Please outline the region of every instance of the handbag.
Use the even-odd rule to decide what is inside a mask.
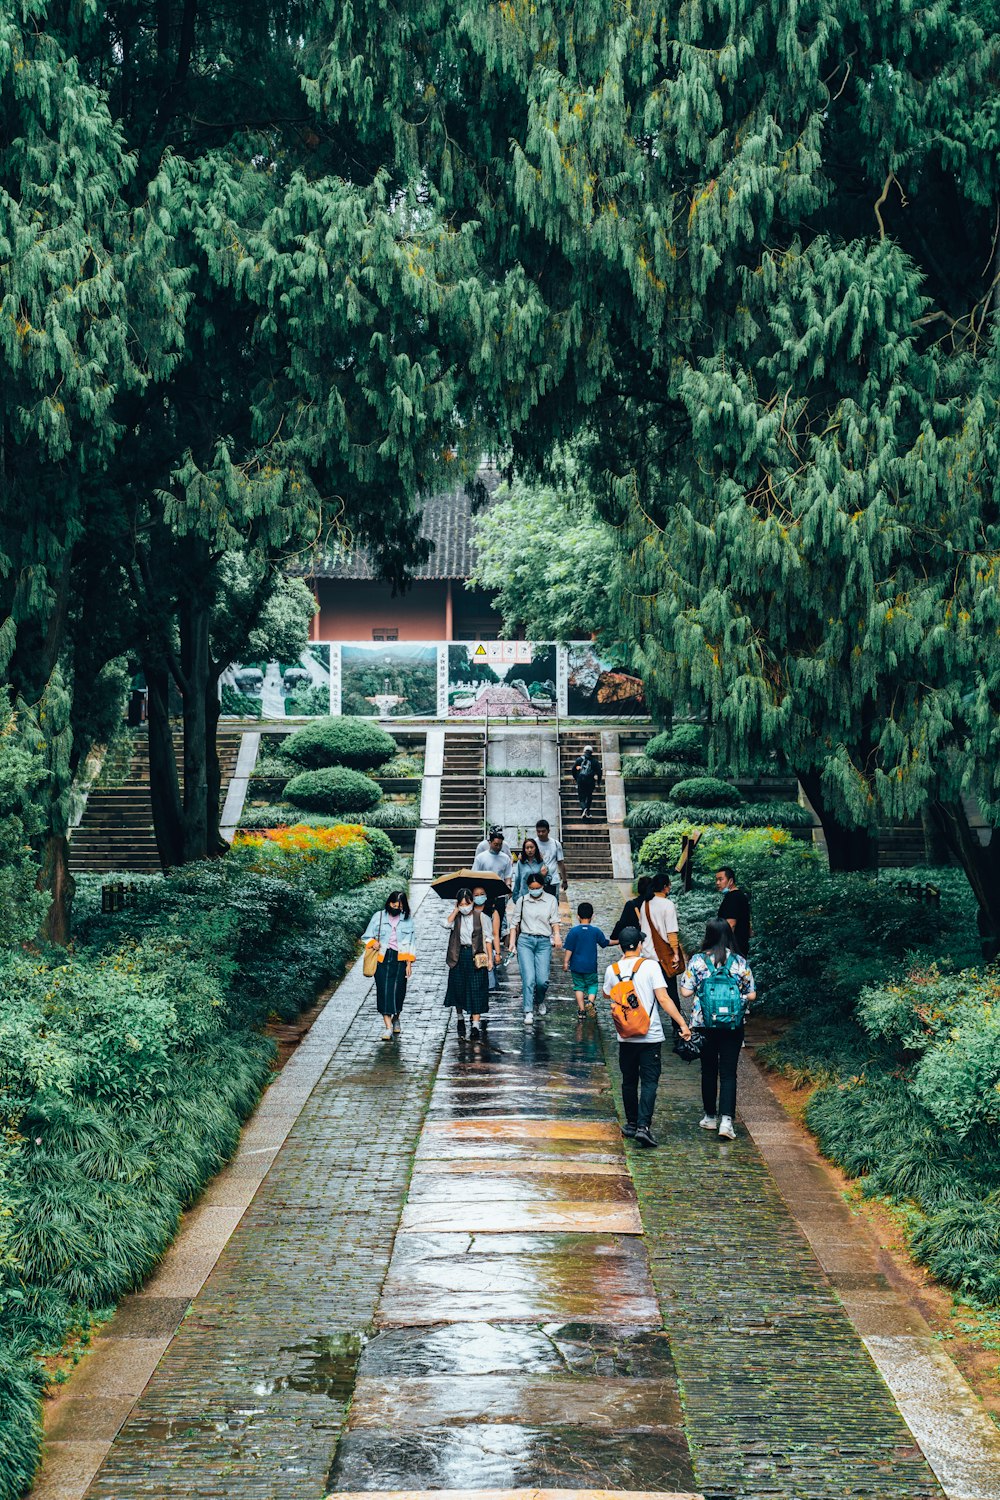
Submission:
[[[487,953],[473,953],[473,959],[474,965],[476,969],[483,969],[489,967],[489,957]]]
[[[381,924],[381,913],[380,915],[377,939],[367,945],[363,956],[362,971],[364,977],[370,978],[376,975],[381,956],[380,944]]]
[[[673,978],[682,973],[685,966],[683,956],[679,945],[676,957],[672,947],[665,941],[652,922],[648,900],[644,905],[646,924],[651,937],[657,960],[666,978]]]

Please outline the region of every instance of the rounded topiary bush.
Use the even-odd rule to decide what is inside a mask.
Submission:
[[[678,761],[690,764],[697,764],[703,762],[705,749],[703,727],[695,724],[679,724],[672,729],[654,736],[645,746],[645,754],[650,758],[657,761]]]
[[[389,836],[377,827],[365,826],[364,837],[372,857],[372,878],[377,878],[388,874],[396,866],[396,850]]]
[[[375,768],[389,761],[396,753],[396,744],[392,737],[376,725],[357,718],[332,716],[318,719],[289,736],[280,746],[280,754],[306,769],[336,766],[347,766],[359,769]]]
[[[733,784],[711,776],[690,778],[676,783],[668,792],[668,800],[674,804],[684,804],[698,808],[730,807],[738,804],[743,800],[738,788]]]
[[[305,771],[293,777],[285,789],[285,799],[295,806],[318,812],[341,814],[362,813],[375,806],[381,798],[381,791],[377,783],[359,771],[340,766],[333,766],[320,769]]]

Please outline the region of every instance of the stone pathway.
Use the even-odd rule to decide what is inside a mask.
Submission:
[[[91,1500],[145,1500],[161,1496],[315,1500],[364,1496],[595,1497],[702,1496],[709,1500],[940,1500],[941,1490],[751,1135],[726,1146],[698,1131],[697,1071],[666,1057],[656,1121],[660,1151],[624,1150],[616,1120],[616,1046],[593,1022],[578,1024],[560,978],[552,1011],[531,1033],[523,1031],[516,964],[508,965],[483,1045],[446,1037],[441,906],[430,895],[418,915],[419,965],[409,993],[400,1047],[380,1044],[368,985],[355,973],[343,984],[290,1066],[313,1067],[311,1091],[253,1200],[159,1362],[127,1420],[96,1360],[71,1385],[71,1401],[98,1426],[104,1461],[87,1492]],[[143,1343],[158,1315],[173,1329],[187,1304],[143,1294],[110,1325],[113,1339]],[[35,1500],[79,1500],[84,1488],[49,1464]],[[611,882],[578,889],[609,915],[619,896]],[[81,1421],[67,1423],[64,1453],[87,1448]],[[227,1174],[208,1193],[208,1212],[226,1211]],[[754,1128],[778,1128],[756,1098]],[[949,1488],[948,1495],[988,1500],[994,1491]]]

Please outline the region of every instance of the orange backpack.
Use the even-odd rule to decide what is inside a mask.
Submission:
[[[616,979],[611,991],[611,1015],[619,1037],[626,1039],[647,1035],[650,1027],[651,1017],[638,996],[631,976],[623,976],[617,963],[611,966]],[[633,967],[632,974],[642,959]]]

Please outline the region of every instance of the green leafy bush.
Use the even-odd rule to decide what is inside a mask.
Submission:
[[[295,806],[318,812],[347,814],[367,811],[380,802],[382,794],[378,784],[360,772],[341,766],[332,766],[326,768],[302,772],[290,780],[285,787],[285,798]]]
[[[626,818],[626,826],[634,829],[655,828],[665,823],[688,822],[695,826],[726,825],[736,828],[772,828],[783,829],[810,828],[813,824],[812,815],[796,803],[787,802],[769,803],[742,803],[736,807],[697,808],[693,806],[679,806],[659,801],[634,803]]]
[[[415,756],[399,753],[383,764],[374,769],[371,773],[377,780],[406,779],[420,778],[423,773],[423,761]]]
[[[742,795],[736,786],[719,778],[708,776],[701,776],[679,781],[671,788],[667,799],[676,804],[688,804],[695,807],[705,808],[734,806],[742,802]]]
[[[978,1198],[960,1199],[931,1214],[916,1230],[911,1241],[911,1248],[915,1256],[938,1280],[951,1287],[964,1298],[993,1305],[1000,1305],[1000,1203],[993,1198],[985,1202]]]
[[[240,819],[240,828],[249,831],[269,829],[299,823],[312,827],[331,827],[344,822],[343,816],[314,812],[279,803],[255,807],[245,807]],[[371,828],[400,829],[417,828],[420,824],[420,810],[416,801],[401,802],[386,800],[370,809],[350,815],[350,820]]]
[[[663,867],[672,867],[680,852],[682,836],[697,831],[703,833],[694,855],[694,871],[707,877],[724,864],[736,868],[740,884],[754,890],[761,881],[784,870],[793,882],[814,870],[818,873],[819,862],[811,844],[791,837],[788,832],[776,828],[748,829],[713,826],[706,829],[692,819],[672,822],[644,838],[637,857],[639,873],[649,873]]]
[[[656,800],[635,802],[630,808],[625,819],[625,825],[631,829],[656,829],[666,824],[677,822],[676,810],[667,803]]]
[[[705,734],[702,726],[694,724],[678,724],[671,729],[655,736],[647,743],[645,753],[651,760],[664,762],[669,761],[683,762],[689,765],[703,763],[705,755]]]
[[[677,782],[691,775],[692,766],[678,762],[660,762],[643,755],[626,755],[621,758],[622,773],[624,780],[641,779],[653,779],[663,783],[664,791]]]
[[[396,753],[396,744],[392,737],[372,723],[350,717],[329,716],[319,719],[295,732],[281,742],[279,753],[304,768],[315,769],[324,767],[345,766],[361,769],[373,769],[387,763]]]
[[[265,780],[283,785],[297,773],[297,767],[293,762],[269,749],[265,749],[262,744],[252,775],[253,780]]]
[[[365,827],[365,841],[369,848],[372,861],[372,875],[377,878],[388,875],[396,866],[397,858],[395,847],[387,834],[377,827]]]

